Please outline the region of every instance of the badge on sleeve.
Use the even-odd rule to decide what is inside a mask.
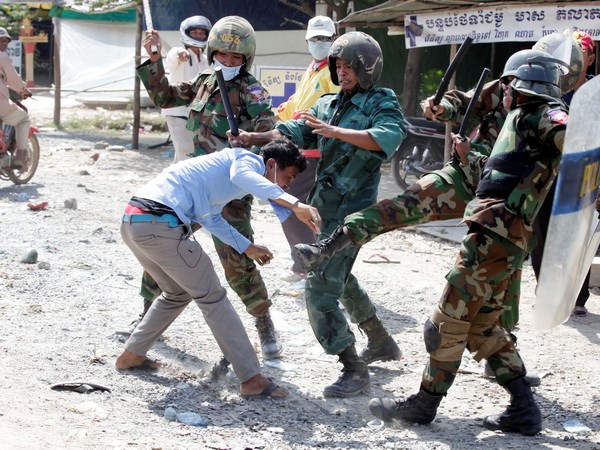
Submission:
[[[255,84],[249,87],[249,91],[254,101],[255,101],[259,104],[262,104],[265,100],[264,91],[259,85]]]
[[[551,121],[556,123],[567,124],[569,120],[569,118],[568,114],[564,111],[560,109],[553,109],[549,111],[548,112],[548,116]]]

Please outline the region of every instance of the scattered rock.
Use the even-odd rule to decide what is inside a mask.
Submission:
[[[95,149],[106,149],[109,145],[108,143],[103,141],[98,141],[100,142],[96,142],[93,147]]]
[[[38,258],[38,254],[37,250],[33,249],[32,249],[27,252],[27,254],[19,261],[22,263],[29,264],[33,264],[37,263]]]
[[[119,145],[112,145],[106,148],[107,151],[118,152],[122,152],[126,150],[125,146]]]
[[[64,208],[67,209],[77,210],[78,208],[77,202],[76,198],[70,198],[72,199],[68,199],[64,200]]]

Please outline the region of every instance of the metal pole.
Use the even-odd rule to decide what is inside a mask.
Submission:
[[[136,74],[134,74],[133,110],[133,118],[132,143],[132,150],[138,150],[139,146],[140,109],[140,81]],[[140,7],[138,5],[136,17],[136,37],[135,60],[135,67],[139,66],[141,62],[142,23]]]
[[[57,18],[53,18],[53,67],[54,89],[54,108],[53,121],[56,127],[60,128],[61,102],[61,80],[60,57],[60,22]]]
[[[446,123],[445,128],[445,135],[444,158],[444,162],[448,162],[450,160],[452,145],[451,137],[452,127],[452,123]],[[451,44],[450,48],[450,52],[449,61],[452,61],[457,51],[457,44]],[[448,88],[453,90],[456,86],[456,70],[450,80]]]

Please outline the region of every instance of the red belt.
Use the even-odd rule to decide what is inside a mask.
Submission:
[[[148,211],[142,210],[139,208],[129,204],[127,204],[125,208],[124,213],[129,214],[148,214]]]
[[[321,154],[319,150],[317,149],[301,149],[302,153],[308,158],[320,158]]]

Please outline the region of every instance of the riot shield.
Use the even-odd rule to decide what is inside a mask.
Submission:
[[[534,313],[534,326],[540,329],[550,329],[565,322],[569,317],[575,304],[576,299],[600,242],[600,231],[598,214],[594,208],[600,182],[600,133],[598,129],[600,125],[600,77],[595,77],[577,90],[571,102],[565,140],[551,216],[548,229],[536,294]]]

